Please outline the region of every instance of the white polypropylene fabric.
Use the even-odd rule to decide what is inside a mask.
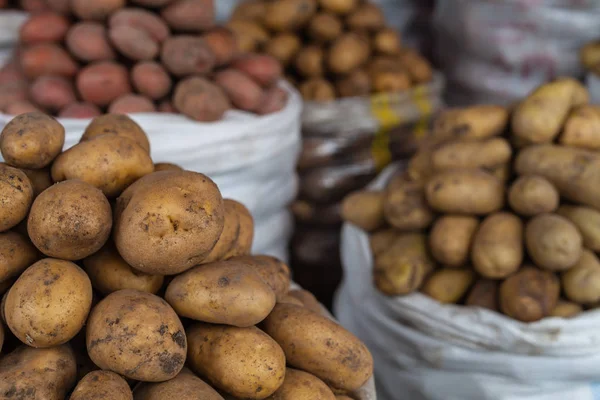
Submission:
[[[593,104],[600,105],[600,78],[595,74],[589,71],[586,78],[587,87],[590,94],[590,102]]]
[[[26,21],[28,14],[21,11],[13,10],[2,10],[0,13],[0,48],[14,45],[18,40],[18,35],[21,25]]]
[[[281,111],[272,115],[260,116],[236,110],[227,112],[224,119],[216,123],[197,123],[181,115],[157,113],[149,114],[136,114],[130,115],[147,133],[151,143],[151,154],[154,162],[173,162],[188,170],[201,172],[212,178],[218,185],[224,197],[238,200],[247,206],[255,219],[255,240],[253,252],[274,255],[287,261],[287,245],[292,229],[287,207],[296,196],[297,188],[296,162],[300,149],[300,118],[302,102],[298,93],[287,84],[281,83],[289,93],[288,105]],[[80,119],[58,119],[66,131],[65,150],[78,143],[82,134],[90,120]],[[0,114],[0,129],[13,117]]]
[[[402,297],[388,297],[380,293],[372,283],[373,260],[367,234],[354,226],[346,224],[342,232],[342,260],[345,278],[337,294],[334,308],[339,321],[368,345],[374,357],[379,400],[600,400],[600,376],[600,311],[590,311],[572,319],[548,318],[536,323],[525,324],[489,310],[452,305],[443,305],[420,293]],[[376,189],[383,188],[396,167],[389,167],[370,187]]]

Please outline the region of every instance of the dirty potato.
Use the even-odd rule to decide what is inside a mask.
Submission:
[[[311,374],[287,367],[284,381],[281,387],[271,396],[265,400],[312,400],[316,399],[323,400],[335,400],[336,398],[332,391],[323,381]]]
[[[69,400],[101,400],[109,398],[113,400],[133,400],[133,395],[127,382],[117,374],[109,371],[94,371],[87,374],[76,386]]]
[[[522,216],[529,217],[544,213],[555,212],[559,205],[560,197],[556,188],[546,179],[540,176],[532,175],[523,175],[514,182],[509,189],[508,198],[509,205],[517,213]]]
[[[278,301],[282,298],[287,295],[290,287],[291,277],[290,267],[280,260],[274,257],[266,255],[253,255],[251,256],[240,256],[229,259],[229,261],[238,263],[239,264],[259,275],[265,283],[267,283],[275,294]]]
[[[394,188],[390,187],[385,191],[385,195],[383,201],[383,212],[385,220],[396,229],[408,231],[414,230],[425,229],[433,222],[434,216],[433,212],[429,207],[425,199],[424,189],[422,183],[406,180]]]
[[[559,143],[566,146],[570,146],[584,148],[592,150],[600,150],[600,107],[596,105],[584,105],[574,109],[569,115],[567,119],[562,133],[559,138]]]
[[[148,152],[150,152],[150,144],[147,136],[143,129],[132,119],[129,116],[121,114],[104,114],[93,119],[87,127],[81,138],[82,142],[93,138],[97,136],[109,134],[114,134],[118,136],[126,137],[131,139]]]
[[[174,378],[165,382],[157,383],[143,383],[135,388],[134,400],[164,400],[168,399],[189,400],[195,400],[199,399],[206,400],[224,400],[222,396],[209,385],[201,379],[193,374],[188,368],[184,367],[178,375]]]
[[[18,275],[39,259],[40,255],[27,236],[14,231],[8,231],[0,233],[0,282],[4,282]]]
[[[468,262],[472,244],[476,232],[479,225],[478,219],[470,216],[450,215],[444,215],[436,220],[429,234],[429,247],[432,255],[435,260],[448,267],[452,267],[457,268],[466,266]]]
[[[505,107],[490,105],[477,105],[463,108],[450,109],[442,112],[434,122],[432,135],[439,138],[472,139],[481,139],[499,135],[505,131],[509,121],[509,115],[508,111]]]
[[[454,168],[491,168],[498,165],[509,163],[512,155],[512,149],[508,141],[503,138],[491,138],[483,141],[464,141],[456,140],[443,145],[432,152],[431,158],[432,166],[437,170],[444,170]]]
[[[469,306],[485,308],[494,311],[499,311],[499,306],[498,301],[499,281],[488,279],[478,279],[470,291],[464,305]]]

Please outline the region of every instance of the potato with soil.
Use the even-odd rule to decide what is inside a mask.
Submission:
[[[272,396],[267,398],[267,400],[312,400],[316,399],[323,400],[335,400],[336,398],[332,391],[323,381],[311,374],[287,367],[283,384]]]
[[[224,259],[228,259],[233,257],[246,255],[250,254],[254,237],[254,220],[249,210],[242,204],[236,201],[230,201],[231,206],[234,208],[239,220],[239,232],[233,245],[222,258]]]
[[[360,36],[354,33],[345,33],[334,41],[330,48],[326,58],[327,65],[330,71],[336,74],[345,74],[349,73],[367,62],[370,54],[370,50],[369,43]]]
[[[114,114],[104,114],[93,119],[87,127],[82,136],[81,142],[89,140],[97,136],[109,134],[130,138],[146,151],[150,153],[150,145],[148,137],[142,128],[132,119],[128,115]]]
[[[203,263],[209,263],[222,260],[234,246],[236,246],[241,229],[240,224],[240,216],[237,208],[239,203],[230,199],[224,199],[224,209],[225,213],[224,220],[224,228],[217,242],[208,256],[203,261]]]
[[[596,105],[584,105],[574,109],[570,114],[566,122],[562,133],[559,139],[559,143],[566,146],[571,146],[596,150],[600,150],[600,108]]]
[[[531,266],[526,266],[513,275],[506,279],[500,286],[500,306],[503,313],[510,317],[523,322],[534,322],[550,315],[557,304],[560,292],[560,283],[557,277],[551,272],[547,271],[543,271]]]
[[[370,75],[362,69],[358,69],[339,79],[334,83],[339,96],[344,97],[365,96],[371,93],[371,88],[372,88]]]
[[[159,383],[143,383],[135,388],[134,397],[135,400],[162,400],[166,399],[195,400],[199,399],[206,400],[224,400],[222,396],[200,378],[196,376],[185,366],[176,377],[168,381]]]
[[[247,269],[252,271],[261,277],[264,282],[267,283],[275,294],[278,301],[287,295],[290,287],[291,277],[290,268],[282,261],[274,257],[266,255],[253,255],[251,256],[240,256],[229,259],[229,261],[242,265]]]
[[[398,236],[399,232],[392,228],[390,229],[381,230],[371,234],[369,240],[370,247],[373,255],[376,257],[381,254],[382,254],[389,249],[397,236]]]
[[[109,371],[94,371],[87,374],[77,385],[68,400],[102,400],[106,399],[119,400],[133,400],[133,395],[127,382],[117,374]]]
[[[188,330],[187,335],[189,343],[188,362],[193,371],[204,377],[215,387],[239,398],[250,399],[265,399],[276,391],[284,382],[286,358],[282,349],[276,342],[264,332],[255,327],[242,328],[229,326],[199,323],[191,326]]]
[[[305,371],[314,375],[335,389],[350,391],[358,390],[373,375],[373,360],[371,354],[363,343],[353,335],[329,318],[315,313],[305,308],[290,304],[277,304],[272,312],[263,324],[264,331],[274,339],[284,351],[288,365]]]
[[[65,131],[62,125],[53,118],[40,112],[33,112],[19,115],[12,119],[4,128],[0,137],[0,148],[3,157],[8,164],[20,168],[40,169],[49,165],[57,156],[62,150],[65,139]]]
[[[5,231],[16,226],[27,216],[33,201],[33,188],[29,179],[23,171],[9,166],[5,164],[0,164],[0,203],[3,207],[0,210],[0,232]]]
[[[479,225],[478,219],[470,216],[450,215],[444,215],[437,219],[432,228],[429,235],[429,247],[432,256],[435,260],[448,267],[455,267],[453,268],[465,267],[469,261],[470,252],[475,234]]]
[[[586,249],[583,252],[579,260],[575,266],[569,270],[563,273],[561,280],[563,289],[566,296],[569,300],[582,305],[591,305],[600,301],[600,261],[594,253]]]
[[[288,292],[288,296],[295,298],[301,301],[304,307],[318,314],[322,314],[324,309],[324,308],[319,302],[313,294],[305,290],[299,289],[295,289]]]
[[[528,222],[525,229],[525,242],[528,253],[537,267],[551,271],[564,271],[569,269],[576,265],[582,255],[583,247],[583,239],[581,234],[575,225],[566,218],[556,214],[543,214],[535,217]]]
[[[422,288],[422,292],[441,303],[448,304],[457,303],[460,299],[464,297],[473,283],[475,275],[471,269],[456,269],[445,268],[436,271],[429,277]]]
[[[107,106],[116,99],[131,92],[131,88],[128,70],[126,67],[113,61],[100,61],[89,64],[81,70],[76,79],[76,88],[81,98],[84,102],[91,103],[97,106],[103,107]]]
[[[503,138],[492,138],[482,141],[465,141],[457,140],[449,142],[434,150],[431,156],[432,167],[438,170],[444,170],[454,168],[489,168],[510,162],[512,154],[512,149],[509,142]]]
[[[234,260],[229,260],[207,264],[195,267],[179,275],[172,280],[166,290],[165,299],[180,316],[204,322],[242,327],[248,327],[253,326],[264,320],[274,307],[276,300],[275,293],[271,288],[260,276],[245,265]]]
[[[358,191],[349,195],[343,200],[341,213],[343,219],[368,232],[376,230],[385,224],[384,215],[384,199],[385,195],[383,192],[369,191]]]
[[[230,102],[226,94],[221,88],[205,78],[199,77],[191,77],[180,81],[176,86],[173,98],[173,104],[176,110],[194,120],[204,122],[211,122],[221,120],[223,116],[231,107]]]
[[[466,306],[480,307],[495,311],[499,310],[498,298],[499,282],[495,280],[485,279],[479,279],[471,289],[465,302]]]
[[[317,0],[279,0],[279,1],[267,3],[265,12],[262,23],[270,30],[278,32],[285,31],[293,31],[298,29],[309,21],[316,11],[317,7]]]
[[[218,188],[211,179],[200,173],[185,171],[164,171],[147,175],[134,183],[118,198],[115,210],[115,219],[114,240],[119,252],[125,261],[134,268],[149,274],[168,275],[178,274],[202,262],[210,253],[217,242],[224,228],[224,203]]]
[[[584,311],[582,306],[578,304],[571,302],[563,300],[559,300],[556,306],[552,312],[551,312],[550,316],[554,317],[567,318],[572,318],[580,314]]]
[[[92,304],[92,288],[90,280],[83,270],[71,262],[54,259],[43,259],[30,266],[17,280],[9,291],[3,308],[7,325],[16,337],[24,343],[32,347],[43,348],[55,346],[68,342],[81,330],[85,323]]]
[[[161,382],[174,378],[182,369],[186,360],[187,348],[186,336],[180,320],[172,308],[161,298],[148,293],[131,290],[121,290],[108,295],[93,308],[87,323],[86,334],[86,344],[90,358],[100,368],[118,373],[127,378],[149,382]]]
[[[383,201],[383,211],[385,220],[396,229],[408,231],[415,230],[424,229],[430,226],[434,218],[433,212],[426,203],[423,185],[417,182],[405,180],[402,184],[395,188],[387,188]]]
[[[30,238],[33,243],[40,251],[48,256],[68,260],[80,260],[98,251],[106,242],[111,232],[112,222],[112,214],[110,205],[107,199],[100,190],[84,182],[75,180],[69,180],[54,185],[43,192],[34,201],[29,214],[27,227]]]
[[[509,114],[507,109],[501,106],[487,105],[477,105],[463,108],[451,109],[442,112],[434,122],[432,135],[436,138],[473,139],[482,139],[500,135],[507,127],[509,120]]]
[[[211,50],[207,43],[200,37],[188,35],[179,35],[168,38],[163,44],[160,57],[163,64],[171,74],[180,77],[196,74],[201,75],[208,73],[213,69],[217,62],[215,54]]]
[[[164,162],[160,162],[162,163],[155,163],[154,167],[154,171],[156,172],[163,171],[183,171],[184,169],[176,164]]]
[[[522,216],[529,217],[544,213],[555,212],[559,205],[560,197],[556,188],[546,179],[540,176],[532,175],[523,175],[513,182],[508,194],[508,200],[509,204],[514,211]]]
[[[595,252],[600,251],[600,212],[594,209],[588,207],[567,205],[561,205],[556,212],[556,213],[570,220],[577,228],[582,235],[584,248],[585,247]]]
[[[39,259],[40,255],[27,236],[14,231],[0,232],[0,282],[4,282],[18,275]]]
[[[254,52],[261,48],[263,48],[270,39],[269,33],[258,22],[246,20],[232,20],[227,23],[226,27],[234,33],[238,44],[239,51],[246,53]]]
[[[18,398],[27,399],[64,400],[70,390],[76,384],[76,361],[72,349],[67,345],[43,349],[37,349],[22,345],[3,357],[0,361],[0,391],[6,399],[12,398],[6,395],[13,392]]]

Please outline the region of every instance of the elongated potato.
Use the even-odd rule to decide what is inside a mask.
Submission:
[[[143,383],[135,389],[134,400],[165,400],[169,399],[188,400],[224,400],[222,396],[209,385],[193,373],[185,366],[180,373],[174,378],[168,381],[159,383]]]
[[[475,276],[472,270],[468,269],[453,269],[445,268],[434,272],[427,280],[422,290],[426,294],[441,303],[448,304],[456,303],[466,294],[473,283]]]
[[[472,288],[464,304],[468,306],[480,307],[495,311],[499,310],[498,298],[499,282],[495,280],[485,279],[479,279]]]
[[[575,225],[566,218],[556,214],[542,214],[531,219],[527,224],[525,231],[525,242],[528,253],[531,258],[538,267],[552,271],[562,271],[570,269],[578,262],[582,252],[582,236]]]
[[[281,387],[271,396],[265,400],[335,400],[336,398],[332,391],[325,383],[315,376],[305,372],[287,367],[284,381]]]
[[[493,279],[498,279],[505,278],[517,271],[520,267],[523,261],[524,255],[523,241],[524,229],[523,223],[520,218],[511,213],[505,212],[500,212],[491,215],[484,219],[474,237],[471,258],[474,268],[482,277]]]
[[[425,195],[423,186],[420,182],[404,181],[403,183],[394,188],[388,187],[383,200],[383,213],[386,221],[395,228],[406,231],[423,229],[428,227],[433,221],[434,216],[433,212],[429,207],[425,199]]]
[[[379,228],[385,223],[384,216],[384,193],[377,191],[358,191],[347,196],[342,203],[342,218],[347,221],[366,231],[373,231]]]
[[[558,208],[560,197],[556,188],[546,179],[540,176],[532,175],[525,175],[518,178],[509,189],[508,200],[511,207],[515,212],[523,216],[529,217],[544,213],[554,212]]]
[[[316,11],[317,5],[316,0],[281,0],[274,2],[268,2],[266,6],[266,11],[263,17],[263,24],[269,29],[276,32],[287,31],[294,31],[309,21]]]
[[[508,110],[504,107],[491,105],[479,105],[464,108],[450,109],[441,113],[434,122],[432,135],[435,137],[442,138],[467,138],[480,139],[500,135],[506,128],[508,124],[509,118]]]
[[[583,252],[579,260],[575,266],[562,274],[562,284],[564,292],[567,298],[572,301],[579,304],[586,305],[594,304],[600,301],[600,261],[594,253],[586,249]]]
[[[500,209],[504,206],[504,186],[502,182],[492,175],[481,170],[450,170],[445,172],[437,173],[429,180],[425,188],[427,202],[434,210],[447,213],[482,215],[491,213]]]
[[[585,247],[595,252],[600,251],[600,212],[594,209],[587,207],[564,205],[559,207],[557,213],[571,221],[577,227],[583,238],[583,243]]]
[[[433,151],[431,158],[433,167],[437,170],[442,170],[454,168],[490,168],[500,164],[504,164],[509,162],[512,154],[512,150],[508,141],[503,138],[493,138],[483,141],[453,141]]]
[[[585,148],[593,150],[600,150],[600,106],[594,105],[584,105],[574,109],[570,114],[565,124],[563,132],[559,139],[560,144],[570,146]]]
[[[93,119],[87,127],[82,136],[80,141],[82,142],[93,138],[97,136],[108,134],[114,134],[118,136],[128,137],[136,142],[140,146],[148,152],[150,152],[150,145],[148,137],[142,128],[132,119],[128,115],[114,114],[104,114]]]
[[[268,284],[275,294],[278,301],[282,298],[287,295],[290,287],[291,276],[290,267],[280,260],[274,257],[266,255],[254,255],[250,256],[240,256],[229,259],[229,261],[244,265],[245,268],[254,272],[262,278],[264,282]]]
[[[479,223],[477,218],[469,216],[449,215],[445,215],[436,220],[429,235],[429,248],[434,259],[439,262],[448,267],[465,267],[468,262],[473,239]]]
[[[572,318],[582,313],[584,308],[581,305],[561,299],[557,304],[550,314],[550,316],[554,317],[567,318]]]

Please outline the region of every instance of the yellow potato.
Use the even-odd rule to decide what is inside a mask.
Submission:
[[[376,191],[360,191],[349,194],[343,201],[342,206],[342,218],[346,221],[368,232],[373,231],[383,226],[385,222],[384,217],[384,193]]]
[[[456,303],[466,294],[473,283],[475,276],[473,272],[469,269],[453,269],[445,268],[434,272],[427,280],[422,290],[427,295],[440,302],[449,304]]]
[[[228,259],[233,257],[246,255],[250,254],[253,242],[254,234],[254,220],[249,210],[241,203],[234,201],[230,201],[230,204],[234,207],[238,217],[240,225],[239,234],[237,235],[237,239],[229,251],[225,254],[224,259]]]
[[[394,241],[398,234],[398,231],[391,229],[385,229],[371,234],[369,239],[370,243],[370,247],[373,254],[376,257],[381,254],[388,250],[392,245]]]
[[[369,74],[363,69],[358,69],[349,73],[349,74],[337,79],[335,83],[335,87],[339,96],[342,97],[346,97],[365,96],[371,93],[372,86]]]
[[[511,207],[515,212],[523,216],[529,217],[544,213],[555,212],[559,205],[560,197],[556,188],[546,179],[540,176],[532,175],[523,175],[516,180],[509,189],[508,200]]]
[[[155,172],[164,171],[183,171],[183,168],[175,164],[171,163],[161,162],[163,163],[155,163],[154,166],[154,170]]]
[[[442,112],[434,122],[432,135],[437,138],[447,138],[482,139],[500,135],[504,132],[508,124],[509,118],[508,110],[504,107],[492,105],[477,105],[463,108],[451,109]]]
[[[237,3],[237,5],[233,11],[231,18],[233,20],[251,20],[260,21],[263,17],[266,11],[266,2],[262,0],[248,0],[243,2]]]
[[[293,297],[300,300],[303,303],[304,307],[316,313],[321,314],[323,313],[323,307],[316,298],[313,294],[305,290],[292,290],[289,292],[289,296]]]
[[[10,231],[0,233],[0,282],[5,282],[18,275],[40,258],[40,254],[26,236],[16,232]]]
[[[318,42],[328,42],[334,40],[342,34],[343,30],[343,23],[336,15],[325,12],[318,12],[311,20],[307,28],[308,35],[314,40]]]
[[[498,311],[499,309],[498,299],[499,281],[487,279],[479,279],[472,288],[465,302],[465,305],[469,306],[485,308],[494,311]]]
[[[375,31],[382,28],[385,24],[385,17],[378,5],[372,4],[368,3],[363,4],[358,7],[351,13],[347,16],[346,21],[347,26],[352,30],[360,31],[361,30]]]
[[[354,33],[345,33],[334,41],[330,48],[326,58],[327,65],[331,72],[338,74],[345,74],[349,73],[367,62],[370,54],[369,43],[360,36]]]
[[[600,64],[600,41],[592,41],[581,48],[580,53],[580,60],[582,65],[587,69],[595,72],[598,71],[598,67]]]
[[[432,152],[431,159],[432,166],[437,170],[443,170],[455,168],[491,168],[497,165],[509,163],[512,155],[512,150],[510,145],[506,139],[502,138],[491,138],[483,141],[452,141],[443,145]]]
[[[324,54],[323,49],[318,46],[310,45],[301,49],[298,53],[295,60],[295,67],[297,72],[302,76],[306,78],[316,78],[324,76]]]
[[[490,168],[486,168],[485,170],[491,174],[504,183],[508,182],[511,178],[512,172],[511,168],[511,164],[510,162],[505,164],[495,166]]]
[[[238,47],[241,52],[252,52],[261,48],[268,42],[270,37],[268,32],[257,22],[250,20],[242,20],[236,19],[228,22],[226,25],[236,36]]]
[[[406,70],[389,70],[376,72],[372,77],[372,81],[373,91],[376,93],[393,93],[408,90],[411,86],[411,82],[410,77]]]
[[[319,5],[324,9],[333,13],[341,15],[345,15],[349,13],[355,9],[359,3],[359,0],[319,0]]]
[[[180,373],[174,378],[165,382],[157,383],[143,383],[136,388],[134,400],[165,400],[169,399],[186,400],[223,400],[223,397],[210,386],[201,379],[193,374],[188,368],[184,367]]]
[[[427,59],[413,50],[404,48],[400,55],[400,61],[414,83],[419,84],[430,82],[433,78],[434,72],[433,68]]]
[[[265,255],[254,255],[252,256],[240,256],[229,259],[229,261],[237,263],[259,275],[264,282],[268,284],[276,296],[278,301],[288,294],[291,278],[290,267],[280,260],[274,257]]]
[[[580,305],[575,303],[563,300],[559,300],[557,304],[550,314],[550,316],[554,317],[567,318],[572,318],[582,313],[584,309]]]
[[[271,396],[266,399],[269,400],[335,400],[336,398],[332,391],[325,383],[315,376],[305,372],[287,367],[284,381],[281,387]]]
[[[317,8],[317,4],[316,0],[279,0],[275,2],[268,2],[266,11],[263,17],[263,24],[269,29],[276,32],[287,31],[292,31],[297,29],[306,24],[315,13]]]
[[[318,78],[314,78],[303,82],[300,86],[299,89],[302,96],[305,101],[326,102],[334,100],[336,98],[335,89],[333,85],[325,79]]]
[[[277,35],[270,39],[268,43],[265,46],[265,53],[272,56],[285,66],[288,66],[295,58],[301,48],[302,44],[300,39],[296,34],[284,32]]]
[[[470,216],[446,215],[437,219],[433,226],[429,235],[429,248],[434,259],[447,267],[455,267],[453,268],[465,267],[469,261],[469,257],[473,239],[479,225],[478,219]]]
[[[596,150],[600,150],[600,106],[594,105],[584,105],[574,109],[567,118],[562,135],[559,138],[559,143],[566,146],[571,146]]]
[[[93,119],[87,127],[81,138],[81,142],[89,140],[97,136],[112,134],[119,136],[126,137],[136,142],[141,147],[149,153],[150,151],[150,144],[147,135],[139,125],[127,115],[121,114],[104,114]]]
[[[33,198],[37,197],[38,195],[49,187],[54,183],[51,176],[50,170],[49,168],[41,169],[28,169],[22,168],[21,170],[26,174],[30,181],[32,185],[33,191]]]
[[[583,245],[589,249],[596,252],[600,251],[600,212],[594,209],[588,207],[564,205],[559,207],[557,213],[571,221],[577,228],[581,234],[583,239]]]
[[[126,381],[118,375],[109,371],[93,371],[88,374],[78,383],[69,400],[99,400],[103,399],[120,400],[133,400],[133,395]]]
[[[384,28],[375,33],[373,40],[373,46],[374,51],[380,54],[385,55],[396,55],[400,53],[401,45],[400,34],[393,29],[389,28]]]
[[[587,305],[594,304],[600,301],[600,261],[594,253],[586,249],[583,252],[579,260],[575,266],[562,274],[562,284],[564,292],[567,298],[575,303]]]
[[[423,185],[418,182],[405,181],[396,185],[397,187],[387,187],[383,201],[383,213],[386,221],[396,229],[407,231],[424,229],[430,226],[434,218],[433,212],[429,207],[425,199],[425,195]]]
[[[208,256],[204,259],[202,263],[209,263],[222,260],[229,251],[235,246],[240,234],[240,217],[238,213],[238,203],[230,199],[224,199],[224,209],[225,213],[223,230],[217,242]]]
[[[16,226],[26,217],[33,202],[33,187],[29,179],[24,172],[3,163],[0,167],[0,203],[2,206],[0,209],[0,232],[5,231]]]

